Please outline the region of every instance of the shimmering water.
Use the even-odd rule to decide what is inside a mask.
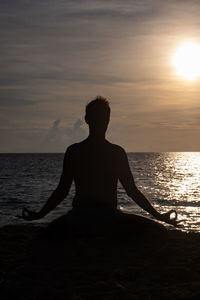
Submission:
[[[180,219],[186,219],[183,224],[183,229],[186,230],[200,231],[200,152],[180,152],[178,153],[129,153],[128,156],[132,172],[134,176],[136,184],[140,189],[160,212],[164,212],[170,209],[177,209]],[[45,202],[58,183],[62,168],[63,154],[0,154],[0,226],[8,224],[20,224],[25,222],[14,217],[20,213],[24,206],[38,210]],[[65,200],[52,212],[41,220],[33,222],[43,224],[52,220],[61,215],[71,208],[71,203],[74,193],[74,187],[73,187]],[[120,208],[130,212],[146,215],[126,194],[119,183],[118,190],[118,199]]]

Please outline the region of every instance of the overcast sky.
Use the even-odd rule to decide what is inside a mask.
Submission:
[[[186,0],[165,1],[151,0],[98,0],[83,1],[51,0],[0,0],[0,147],[0,152],[64,152],[68,145],[81,140],[87,136],[87,127],[84,122],[84,106],[97,95],[101,95],[109,99],[112,111],[111,120],[107,136],[111,142],[122,145],[127,152],[142,151],[200,151],[200,81],[188,82],[178,77],[172,65],[172,57],[175,50],[182,42],[190,40],[200,44],[200,0]]]

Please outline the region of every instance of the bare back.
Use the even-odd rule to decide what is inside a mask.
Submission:
[[[70,166],[76,189],[76,193],[72,205],[74,207],[94,207],[117,208],[117,183],[123,168],[122,165],[122,148],[116,145],[112,144],[105,140],[97,142],[92,141],[88,138],[82,142],[70,146],[69,156]]]

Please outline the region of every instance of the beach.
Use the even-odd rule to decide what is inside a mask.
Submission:
[[[133,238],[128,240],[119,239],[110,241],[100,237],[94,238],[84,238],[74,241],[51,241],[43,238],[43,228],[34,226],[15,226],[11,225],[0,228],[0,289],[1,299],[94,299],[200,299],[200,233],[188,233],[173,229],[169,231],[169,238],[166,245],[158,245],[151,246],[143,244],[137,245]]]

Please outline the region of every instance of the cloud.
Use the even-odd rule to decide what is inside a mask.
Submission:
[[[72,127],[68,127],[66,130],[66,132],[68,139],[69,144],[73,144],[74,143],[79,142],[85,138],[86,138],[87,133],[85,128],[83,128],[83,123],[79,118],[74,124]]]
[[[79,119],[74,123],[72,127],[68,127],[66,128],[62,123],[60,119],[55,119],[57,120],[53,121],[52,125],[48,131],[42,143],[42,146],[43,152],[64,152],[66,147],[76,142],[80,142],[82,140],[86,137],[86,130],[83,126],[83,122]]]
[[[53,141],[57,140],[60,136],[61,135],[61,131],[59,127],[61,121],[60,119],[56,119],[53,123],[52,126],[49,131],[47,135],[47,140],[52,141]]]
[[[41,142],[41,145],[39,146],[42,150],[42,152],[64,152],[65,148],[65,143],[63,131],[62,127],[60,126],[61,122],[61,120],[60,119],[56,119],[52,124],[48,131],[46,133],[43,129],[43,133],[44,135]]]

